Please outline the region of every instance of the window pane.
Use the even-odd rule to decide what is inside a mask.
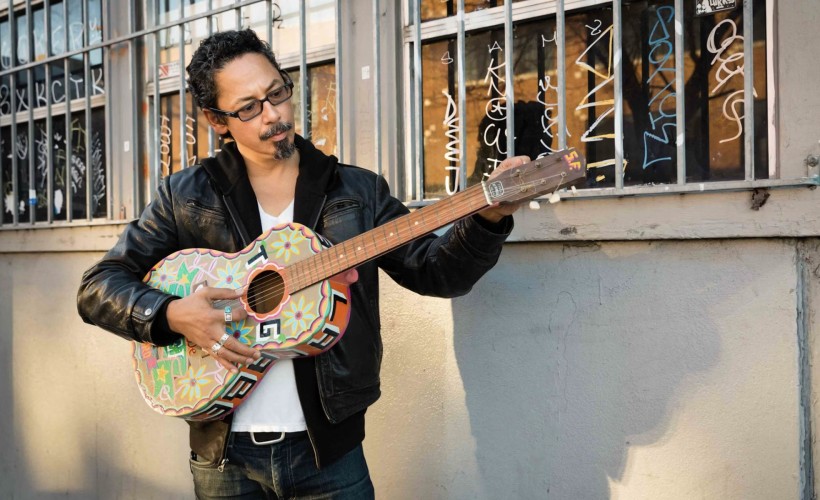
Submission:
[[[7,16],[0,21],[0,67],[4,70],[10,69],[13,63],[12,56],[10,21]]]
[[[310,92],[311,96],[310,111],[311,140],[317,148],[329,155],[337,155],[336,114],[336,79],[334,63],[310,68]]]
[[[12,58],[10,32],[10,23],[7,17],[0,21],[0,69],[7,70],[11,68],[12,64]],[[11,93],[11,77],[7,75],[0,77],[0,115],[7,115],[12,112]]]
[[[91,131],[86,124],[85,113],[81,112],[72,114],[71,130],[71,149],[70,172],[72,191],[72,216],[76,219],[86,218],[86,194],[88,190],[90,177],[91,199],[91,213],[93,218],[104,217],[106,213],[106,182],[105,159],[104,126],[104,114],[102,109],[97,109],[91,112]]]
[[[327,45],[335,44],[336,36],[335,0],[307,0],[306,22],[307,28],[307,49],[311,49]]]
[[[28,163],[30,147],[29,149],[28,126],[25,122],[17,125],[16,135],[13,140],[12,148],[9,154],[15,156],[17,163],[17,189],[9,189],[10,192],[16,191],[17,199],[18,221],[24,223],[29,221],[29,191],[29,167]],[[12,180],[12,170],[10,167],[8,181]],[[11,167],[11,160],[8,165]]]
[[[15,18],[16,23],[17,47],[17,56],[16,65],[23,65],[30,62],[30,49],[27,22],[28,17],[24,12],[18,12]]]
[[[41,5],[39,8],[33,11],[33,29],[34,31],[33,38],[34,61],[41,61],[47,57],[47,43],[44,28],[45,18],[44,13],[44,9]]]
[[[71,181],[67,165],[66,144],[65,121],[65,116],[55,116],[52,121],[53,139],[52,157],[54,178],[53,197],[53,216],[55,220],[66,220],[67,215],[66,204],[66,196],[69,191],[68,187]]]
[[[161,78],[174,78],[178,80],[181,71],[185,70],[201,40],[208,36],[208,19],[202,18],[190,23],[184,23],[181,28],[177,26],[159,31],[160,55],[160,63],[164,66],[160,73]],[[184,37],[184,61],[180,62],[180,45],[181,37]]]
[[[256,32],[260,39],[267,40],[267,34],[268,23],[267,18],[267,7],[265,2],[259,2],[243,8],[241,9],[242,25],[243,28],[250,28]],[[273,7],[271,11],[271,16],[275,15],[275,7]]]
[[[743,43],[743,11],[739,8],[714,15],[694,18],[686,26],[685,48],[687,56],[686,77],[686,89],[687,181],[713,180],[736,180],[744,178],[745,151],[743,71],[745,57]],[[753,7],[755,12],[754,39],[754,56],[755,124],[754,140],[758,178],[765,178],[767,174],[768,135],[767,116],[765,1],[756,0]]]
[[[35,183],[34,188],[36,196],[36,221],[47,221],[49,209],[48,194],[48,170],[52,160],[52,155],[48,145],[48,136],[46,128],[46,124],[44,120],[35,122],[34,129],[34,142],[32,150],[34,155],[35,169]]]
[[[627,162],[624,179],[625,185],[648,183],[675,183],[677,179],[677,150],[676,146],[677,128],[677,92],[675,66],[674,1],[668,0],[659,2],[636,2],[623,6],[623,47],[625,56],[623,63],[624,155]]]
[[[161,97],[160,103],[160,148],[159,146],[161,175],[166,176],[182,169],[181,148],[186,147],[187,162],[186,166],[191,166],[209,156],[209,126],[206,119],[198,107],[194,108],[190,94],[186,92],[186,104],[185,131],[181,131],[180,118],[179,93],[173,93]],[[214,144],[216,150],[220,145]]]
[[[300,39],[301,33],[299,19],[299,2],[277,2],[273,8],[273,15],[274,19],[271,45],[276,56],[281,58],[284,54],[298,54],[300,50]],[[264,31],[259,34],[264,36]]]
[[[514,105],[515,154],[535,158],[558,150],[559,127],[558,122],[558,94],[556,29],[554,18],[520,24],[514,27],[514,86],[516,101]]]
[[[504,50],[504,30],[500,29],[468,35],[465,40],[466,62],[466,119],[467,167],[468,185],[475,184],[490,174],[507,155],[507,145],[506,122],[507,116],[505,92],[506,56]]]
[[[13,154],[11,136],[11,127],[8,126],[0,128],[0,158],[2,158],[0,165],[2,182],[3,208],[3,212],[2,223],[7,224],[13,222],[13,215],[16,209],[16,204],[14,200],[12,158]]]
[[[460,150],[460,133],[458,115],[458,83],[455,60],[456,56],[456,41],[452,39],[423,44],[422,49],[422,126],[424,141],[424,198],[441,198],[456,191],[460,181],[459,167],[461,155]]]
[[[51,26],[50,55],[57,55],[66,51],[66,32],[64,10],[64,2],[56,2],[51,4],[50,9],[51,13],[50,20]]]
[[[12,78],[14,78],[16,87],[14,92],[15,102],[15,112],[18,113],[28,110],[28,82],[29,80],[27,71],[23,71],[13,74]]]
[[[73,51],[78,50],[84,47],[84,41],[86,33],[86,28],[83,22],[83,0],[68,0],[68,16],[69,34],[68,32],[69,43],[68,50]]]
[[[294,129],[297,134],[305,136],[305,130],[301,108],[302,97],[301,90],[301,73],[297,68],[287,70],[288,75],[289,75],[294,83],[293,94],[291,98],[294,116]]]
[[[421,0],[420,7],[422,21],[428,21],[438,19],[455,15],[457,11],[458,0]],[[464,5],[465,13],[469,13],[496,7],[500,7],[504,5],[504,0],[465,0]],[[524,0],[513,0],[514,3]]]

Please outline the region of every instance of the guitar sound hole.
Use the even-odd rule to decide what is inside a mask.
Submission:
[[[254,277],[253,281],[249,284],[247,296],[250,308],[257,314],[266,314],[274,310],[281,303],[284,293],[284,281],[280,275],[274,271],[263,271]]]

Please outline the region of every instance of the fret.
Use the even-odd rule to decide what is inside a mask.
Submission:
[[[453,220],[457,220],[458,216],[459,215],[455,212],[455,208],[452,202],[453,198],[448,198],[450,199],[446,200],[446,208],[448,208],[450,212],[451,219]]]
[[[401,240],[401,233],[399,225],[399,219],[394,219],[390,224],[392,228],[390,235],[390,241],[391,245],[396,243]]]
[[[414,230],[412,224],[412,217],[409,215],[401,217],[401,220],[405,223],[403,224],[407,229],[407,233],[402,239],[401,241],[408,240],[414,236]]]
[[[373,249],[374,247],[373,254],[377,256],[380,252],[380,245],[376,235],[377,231],[382,229],[378,227],[373,230],[368,232],[371,236],[373,243]],[[382,235],[382,242],[384,241],[383,234]]]
[[[327,271],[331,276],[342,269],[347,263],[349,256],[349,250],[347,242],[342,242],[334,246],[336,251],[332,263]]]

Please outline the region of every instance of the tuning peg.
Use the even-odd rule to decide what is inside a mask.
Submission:
[[[559,202],[561,198],[560,199],[560,194],[556,191],[549,197],[548,201],[552,204]]]
[[[529,208],[532,210],[539,210],[541,207],[539,201],[535,200],[531,200],[529,203]]]

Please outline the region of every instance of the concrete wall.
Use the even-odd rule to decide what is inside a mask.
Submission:
[[[792,241],[760,240],[756,241],[661,242],[582,244],[508,244],[501,262],[470,295],[452,302],[418,298],[391,287],[384,309],[387,351],[384,400],[371,411],[367,445],[377,488],[385,498],[713,498],[762,499],[799,497],[799,407],[797,359],[795,247]]]
[[[800,261],[797,240],[714,240],[700,241],[508,244],[497,267],[469,295],[452,301],[419,297],[404,291],[383,276],[385,354],[383,398],[369,411],[365,446],[379,498],[727,498],[749,499],[800,498],[800,425],[797,263],[809,263],[809,302],[816,311],[820,243],[801,244]],[[2,383],[0,498],[192,498],[187,463],[187,427],[184,422],[154,414],[143,402],[133,381],[129,343],[79,321],[72,300],[82,270],[99,256],[98,252],[55,254],[7,254],[0,256],[0,353],[4,374]]]

